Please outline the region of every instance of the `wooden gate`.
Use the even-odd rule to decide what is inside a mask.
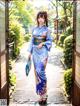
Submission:
[[[0,106],[3,106],[5,104],[6,105],[7,104],[8,106],[9,100],[9,85],[8,87],[9,82],[8,84],[9,78],[8,80],[9,76],[8,78],[9,73],[7,72],[9,72],[8,69],[8,59],[9,61],[8,57],[8,53],[7,42],[6,43],[8,36],[8,29],[7,31],[8,27],[8,1],[6,0],[0,0]]]
[[[73,77],[74,79],[73,86],[72,101],[73,106],[80,106],[80,1],[74,1],[74,6],[75,4],[74,8],[74,12],[73,10],[74,17],[73,15],[74,19],[73,17],[74,25],[73,23],[74,31],[74,48],[75,46],[74,50],[74,54],[73,67]]]

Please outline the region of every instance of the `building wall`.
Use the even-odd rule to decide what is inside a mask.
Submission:
[[[5,9],[6,5],[5,7],[5,1],[4,0],[0,0],[0,98],[5,98],[6,100],[7,92],[7,81],[6,68],[6,32],[5,21],[6,23],[5,19],[6,15],[5,17],[6,13],[5,15]]]

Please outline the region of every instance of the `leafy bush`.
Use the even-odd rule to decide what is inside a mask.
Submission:
[[[11,98],[12,95],[14,90],[15,90],[16,84],[16,75],[14,71],[13,73],[12,66],[12,62],[13,62],[10,58],[9,60],[9,97]]]
[[[69,36],[66,38],[65,37],[64,44],[64,62],[68,68],[71,68],[72,66],[72,59],[73,47],[73,36],[71,35]]]
[[[10,86],[15,86],[16,82],[16,75],[12,70],[12,62],[13,61],[9,60],[9,82]]]
[[[31,35],[30,34],[26,34],[24,37],[24,40],[28,42],[30,39]]]
[[[14,51],[13,52],[13,59],[14,59],[18,56],[20,52],[20,48],[19,47],[15,47]]]
[[[67,27],[66,31],[64,33],[65,36],[69,36],[73,34],[73,28],[69,26],[70,27]]]
[[[9,36],[10,42],[14,41],[14,46],[13,55],[15,58],[18,54],[19,55],[20,50],[20,46],[23,44],[24,36],[23,36],[25,32],[26,31],[22,28],[22,24],[21,24],[16,20],[12,21],[10,23],[10,32]]]
[[[61,36],[60,34],[60,40],[59,45],[62,46],[63,46],[64,40],[66,37],[66,36],[62,34]]]
[[[11,69],[9,72],[9,79],[10,83],[9,81],[10,86],[15,86],[16,82],[16,74],[14,72],[13,73]]]
[[[72,68],[68,69],[64,72],[64,81],[66,94],[69,96],[71,95],[72,85],[73,80],[72,75]]]
[[[70,35],[74,34],[73,33],[73,28],[71,27],[67,27],[67,33]]]

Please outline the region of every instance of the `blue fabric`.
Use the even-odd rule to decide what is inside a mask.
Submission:
[[[45,72],[44,62],[48,57],[48,50],[49,52],[52,46],[52,44],[53,38],[52,38],[50,29],[46,26],[45,25],[41,27],[35,27],[32,31],[32,35],[29,46],[27,50],[27,51],[31,53],[32,55],[34,66],[36,70],[37,77],[38,81],[38,84],[36,84],[36,93],[40,95],[43,95],[46,91],[46,86],[47,80]],[[41,46],[43,47],[39,49],[38,47],[37,49],[37,45],[34,45],[34,37],[33,36],[39,37],[38,38],[42,36],[45,31],[46,33],[46,41],[44,41],[44,46]]]
[[[31,59],[28,59],[27,62],[25,69],[26,75],[27,77],[31,69]]]
[[[45,45],[48,51],[50,51],[50,49],[52,45],[53,37],[51,35],[51,31],[48,27],[44,26],[40,27],[37,27],[33,28],[32,32],[31,41],[30,39],[29,49],[28,47],[27,51],[32,53],[33,49],[34,44],[33,46],[34,39],[33,35],[34,36],[40,37],[44,32],[47,32],[46,37]]]

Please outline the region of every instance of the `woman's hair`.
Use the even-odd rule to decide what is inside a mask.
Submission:
[[[47,12],[45,11],[40,11],[37,15],[37,25],[39,26],[38,18],[40,18],[40,17],[45,19],[45,25],[48,26],[48,19]]]

